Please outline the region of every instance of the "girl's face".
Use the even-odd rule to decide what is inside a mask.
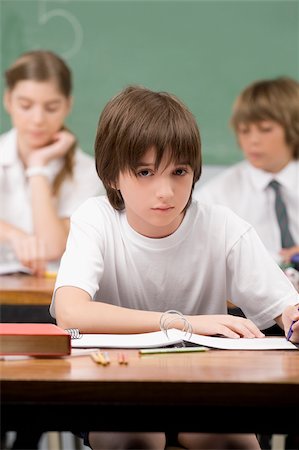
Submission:
[[[237,131],[238,142],[247,160],[255,167],[271,173],[276,173],[283,169],[293,158],[292,155],[292,150],[286,141],[284,128],[278,123],[273,121],[268,120],[254,123],[244,124],[240,124]]]
[[[164,156],[159,167],[155,170],[155,151],[152,147],[145,154],[143,159],[140,163],[136,170],[136,175],[128,171],[120,173],[117,187],[121,192],[124,202],[128,221],[132,228],[139,233],[145,236],[153,238],[161,238],[172,234],[179,226],[183,219],[184,215],[183,211],[189,199],[191,192],[194,174],[192,169],[187,163],[175,164],[172,162],[168,164],[167,154]]]
[[[17,129],[18,135],[18,143],[20,148],[31,149],[31,150],[38,149],[52,142],[55,135],[63,126],[66,117],[70,111],[71,107],[71,99],[64,96],[58,89],[55,82],[51,80],[43,82],[39,82],[30,80],[19,81],[11,91],[7,91],[4,98],[4,102],[7,112],[10,114],[13,126]]]

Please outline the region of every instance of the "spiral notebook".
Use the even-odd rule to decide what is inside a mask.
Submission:
[[[153,332],[134,334],[80,334],[78,330],[68,330],[72,336],[71,343],[72,348],[103,348],[136,349],[157,348],[173,346],[182,346],[187,345],[202,346],[216,349],[239,350],[298,350],[297,346],[288,341],[283,337],[271,337],[248,339],[244,338],[234,339],[223,337],[215,337],[205,336],[193,333],[192,335],[188,334],[184,331],[172,328],[167,330],[167,334],[164,330]]]

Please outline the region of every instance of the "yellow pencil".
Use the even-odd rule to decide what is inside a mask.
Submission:
[[[100,351],[97,352],[93,352],[91,355],[91,359],[92,357],[93,361],[104,366],[108,365],[110,361],[109,359],[108,361]]]
[[[45,271],[44,276],[46,278],[56,278],[57,274],[57,272],[51,271]]]

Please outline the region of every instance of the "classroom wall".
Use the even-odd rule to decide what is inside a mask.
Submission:
[[[110,0],[104,1],[96,0],[0,0],[1,31],[1,73],[23,51],[39,48],[51,49],[65,58],[73,70],[75,105],[67,125],[77,134],[84,151],[92,154],[97,121],[102,108],[109,98],[128,84],[140,84],[156,90],[167,90],[179,96],[193,112],[201,129],[204,165],[227,165],[242,159],[228,124],[233,100],[244,86],[256,79],[286,75],[299,79],[299,0],[272,1],[238,0],[158,0]],[[10,126],[9,117],[1,109],[1,130],[5,132]]]

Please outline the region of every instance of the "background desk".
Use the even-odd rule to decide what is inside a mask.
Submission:
[[[15,275],[0,276],[0,292],[1,322],[54,322],[49,314],[48,309],[50,304],[55,282],[55,278],[40,278],[29,275]]]
[[[87,430],[174,430],[195,431],[277,433],[298,432],[299,414],[299,351],[220,351],[214,350],[204,353],[139,356],[136,350],[127,351],[130,363],[126,366],[120,366],[116,359],[117,350],[109,351],[112,362],[106,367],[97,365],[87,356],[78,356],[62,359],[34,359],[19,361],[0,361],[0,373],[2,389],[2,424],[7,430],[26,429],[29,423],[48,431]]]

